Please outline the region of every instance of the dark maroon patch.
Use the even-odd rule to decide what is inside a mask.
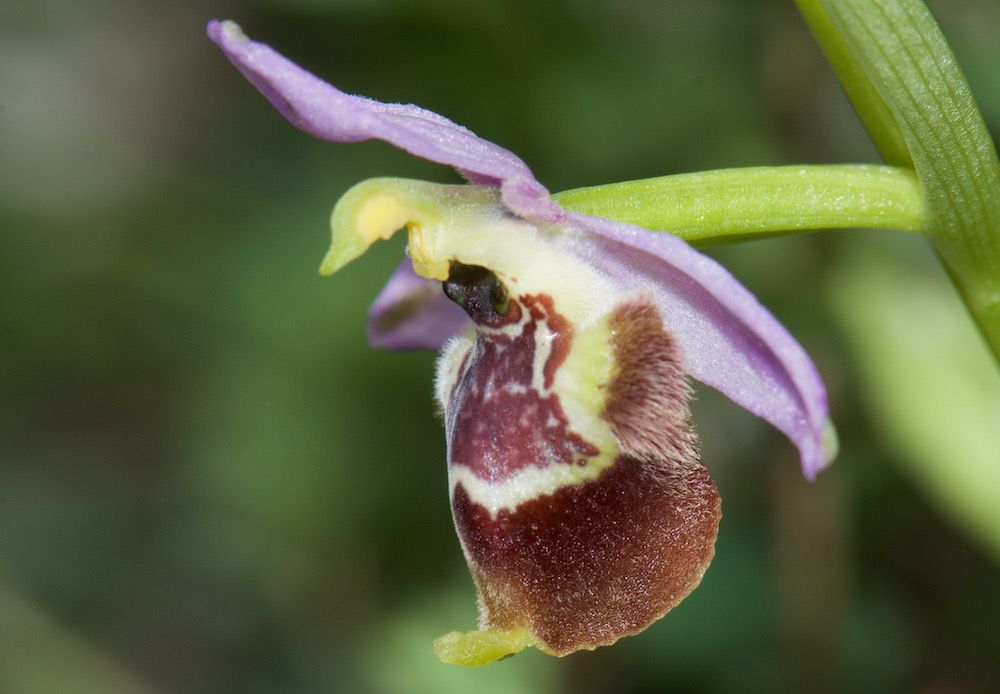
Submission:
[[[551,297],[544,295],[523,295],[509,302],[511,306],[522,304],[525,310],[519,333],[515,335],[483,329],[479,330],[470,357],[465,361],[450,395],[448,427],[450,463],[467,466],[480,478],[492,481],[504,479],[514,472],[530,465],[543,467],[551,463],[576,464],[598,454],[598,450],[570,428],[557,394],[538,391],[533,385],[537,341],[541,331],[552,334],[552,349],[543,367],[543,378],[548,389],[557,369],[565,360],[572,343],[573,333],[569,321],[555,310]]]
[[[621,445],[622,455],[597,478],[524,502],[515,509],[501,509],[494,518],[458,484],[452,498],[454,520],[481,597],[483,628],[507,629],[525,625],[541,640],[543,649],[559,655],[608,644],[642,630],[682,600],[698,584],[712,557],[721,511],[716,487],[699,461],[696,438],[689,425],[686,401],[689,393],[670,337],[664,332],[657,309],[644,301],[619,307],[611,317],[612,344],[616,367],[604,416]]]
[[[550,330],[554,335],[549,356],[543,368],[543,384],[546,389],[552,388],[556,372],[561,366],[567,357],[572,344],[573,336],[572,324],[561,314],[557,312],[551,296],[544,294],[539,295],[524,295],[521,299],[530,313],[531,320],[535,322],[546,321]]]
[[[651,474],[647,464],[632,458],[621,458],[596,480],[560,489],[553,494],[524,502],[512,512],[503,508],[494,520],[483,507],[472,502],[463,487],[457,486],[452,500],[454,519],[482,600],[484,628],[507,629],[526,625],[541,641],[544,649],[558,655],[609,644],[624,636],[639,632],[677,604],[697,585],[712,557],[720,512],[719,498],[707,471],[698,465]]]

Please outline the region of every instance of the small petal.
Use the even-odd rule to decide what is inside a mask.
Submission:
[[[373,303],[369,311],[368,338],[371,346],[395,350],[440,349],[448,339],[468,326],[470,322],[466,314],[444,295],[439,281],[424,278],[415,274],[410,259],[404,259]]]
[[[414,105],[392,104],[346,94],[293,63],[266,45],[250,40],[235,22],[211,20],[207,28],[208,36],[220,46],[229,59],[271,102],[293,125],[318,138],[336,142],[354,142],[370,139],[382,139],[421,158],[455,167],[471,182],[497,184],[508,178],[521,177],[534,180],[530,171],[521,159],[509,151],[480,137],[442,116]]]
[[[827,465],[836,447],[831,447],[832,436],[825,387],[814,365],[800,345],[758,300],[720,265],[676,237],[608,220],[567,212],[566,224],[590,233],[572,248],[616,282],[620,287],[652,288],[666,325],[679,344],[685,369],[696,379],[711,386],[786,434],[799,449],[804,473],[810,480]]]

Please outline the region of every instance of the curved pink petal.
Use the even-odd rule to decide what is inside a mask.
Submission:
[[[293,125],[318,138],[338,142],[354,142],[369,139],[382,139],[419,157],[455,167],[471,182],[496,185],[509,178],[525,177],[534,180],[528,166],[514,154],[437,114],[414,105],[390,104],[344,93],[293,63],[266,45],[248,39],[234,22],[212,20],[207,27],[208,36],[218,44],[228,58],[271,102]]]
[[[568,248],[581,255],[623,287],[641,291],[651,291],[663,315],[665,327],[681,345],[683,362],[687,372],[785,433],[799,449],[804,473],[811,480],[828,462],[824,442],[828,411],[826,390],[816,368],[803,349],[766,308],[723,267],[675,236],[567,211],[564,223],[589,233],[585,243],[568,243]]]
[[[398,267],[369,309],[368,338],[372,346],[395,350],[440,349],[449,338],[464,329],[470,322],[465,312],[444,295],[440,282],[420,277],[413,272],[411,261],[407,257]]]

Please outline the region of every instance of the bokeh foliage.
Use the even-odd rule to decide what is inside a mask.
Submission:
[[[903,334],[919,356],[927,331],[944,330],[929,311],[952,297],[919,238],[883,232],[845,232],[757,242],[713,250],[787,324],[815,357],[828,383],[842,456],[814,485],[800,479],[789,444],[716,394],[700,390],[695,416],[726,512],[716,557],[701,588],[649,632],[611,648],[556,661],[532,652],[476,672],[441,666],[430,651],[430,639],[450,629],[474,627],[474,597],[447,511],[443,437],[430,400],[433,355],[372,352],[364,342],[364,312],[403,249],[390,243],[328,281],[317,277],[331,205],[352,183],[378,174],[455,181],[455,175],[377,143],[337,146],[315,142],[290,127],[238,76],[202,34],[208,14],[237,18],[248,31],[349,91],[429,106],[518,152],[552,190],[722,166],[876,161],[876,156],[790,0],[561,0],[545,3],[370,0],[276,0],[219,4],[48,0],[0,6],[0,349],[7,367],[0,376],[0,692],[536,692],[996,690],[1000,683],[991,634],[1000,617],[1000,554],[967,523],[972,496],[936,494],[926,466],[951,480],[969,469],[917,446],[892,413],[926,396],[920,381],[873,359],[878,326]],[[964,67],[995,139],[1000,130],[999,7],[982,0],[930,3]],[[956,461],[983,454],[986,438],[947,423],[989,422],[995,398],[955,394],[937,422]],[[926,294],[929,313],[899,327],[879,314]],[[946,375],[947,356],[912,362]],[[995,395],[1000,377],[967,380]],[[983,348],[972,332],[954,358]]]

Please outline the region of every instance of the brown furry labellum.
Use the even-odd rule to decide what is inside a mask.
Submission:
[[[721,513],[719,495],[700,459],[688,412],[689,389],[679,362],[676,345],[663,328],[657,307],[641,297],[619,304],[606,316],[604,353],[614,361],[610,380],[602,384],[600,422],[609,429],[618,449],[602,451],[573,427],[555,377],[574,347],[574,330],[547,295],[510,297],[506,312],[519,303],[518,320],[493,331],[480,322],[475,340],[463,356],[445,405],[454,520],[480,597],[481,629],[488,633],[527,633],[527,642],[557,656],[605,645],[641,631],[670,610],[698,585],[712,557]]]

